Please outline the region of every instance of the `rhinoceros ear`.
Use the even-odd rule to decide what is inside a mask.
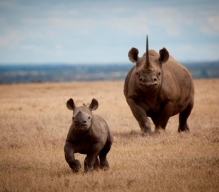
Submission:
[[[161,63],[165,63],[169,58],[169,52],[165,49],[167,48],[164,48],[159,51],[160,57],[160,61]]]
[[[66,105],[69,110],[74,110],[75,108],[76,107],[72,98],[71,98],[67,101]]]
[[[137,61],[139,52],[138,49],[134,48],[133,48],[129,51],[128,56],[130,61],[134,63],[138,62]]]
[[[99,104],[98,105],[98,101],[94,98],[93,98],[89,107],[91,111],[93,111],[97,109]]]

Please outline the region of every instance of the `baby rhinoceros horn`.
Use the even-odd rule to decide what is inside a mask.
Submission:
[[[74,116],[79,119],[83,118],[83,113],[80,111]]]

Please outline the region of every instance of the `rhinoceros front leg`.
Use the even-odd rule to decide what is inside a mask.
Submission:
[[[172,102],[168,102],[163,108],[161,112],[158,116],[157,118],[153,119],[153,121],[155,124],[155,132],[159,132],[160,129],[164,129],[165,130],[167,124],[169,119],[173,112],[174,108],[174,106]]]
[[[100,165],[100,163],[98,157],[96,157],[93,169],[95,170],[99,170],[98,169]],[[86,172],[90,171],[88,169],[88,157],[86,157],[84,161],[84,171]]]
[[[78,172],[81,167],[81,165],[79,161],[75,159],[74,152],[74,150],[72,144],[68,142],[66,142],[64,149],[66,162],[68,163],[73,172]]]
[[[92,172],[94,168],[95,168],[98,163],[99,166],[99,161],[97,157],[100,151],[101,147],[98,145],[94,145],[96,146],[93,146],[89,153],[87,155],[84,162],[84,171],[87,172]]]
[[[127,101],[129,105],[134,116],[138,122],[140,127],[142,131],[142,132],[151,134],[151,125],[146,113],[145,110],[132,99],[130,98],[128,98]]]

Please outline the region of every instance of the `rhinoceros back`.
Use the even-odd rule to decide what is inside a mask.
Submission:
[[[189,103],[193,100],[194,91],[194,87],[191,74],[190,73],[184,66],[180,64],[171,56],[170,56],[168,61],[164,64],[163,65],[163,70],[165,70],[165,73],[169,73],[172,79],[168,78],[165,80],[166,84],[170,85],[173,84],[174,90],[176,90],[177,93],[175,94],[177,95],[176,100],[176,109],[175,113],[176,113],[183,110],[187,105]],[[174,92],[175,91],[169,90],[171,93],[171,91]],[[170,81],[171,79],[171,83]]]
[[[190,94],[193,90],[193,84],[192,77],[189,71],[184,66],[180,64],[171,56],[170,55],[168,62],[166,64],[168,65],[172,75],[177,82],[181,89],[182,87],[183,91],[186,95],[190,95]]]

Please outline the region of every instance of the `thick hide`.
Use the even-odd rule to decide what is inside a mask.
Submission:
[[[165,129],[165,128],[170,117],[179,114],[179,124],[178,131],[189,131],[187,120],[190,114],[194,104],[194,87],[191,75],[189,71],[172,57],[165,48],[160,50],[159,55],[156,51],[148,49],[148,39],[147,42],[146,51],[142,57],[138,57],[138,51],[136,48],[132,48],[128,54],[130,61],[136,64],[129,72],[125,79],[124,90],[124,94],[127,102],[142,131],[151,134],[151,126],[148,117],[150,117],[155,125],[155,131],[159,131],[159,129]]]
[[[108,169],[109,165],[106,157],[108,152],[109,152],[113,141],[113,139],[108,126],[105,120],[99,116],[92,114],[92,111],[98,109],[98,103],[96,99],[93,99],[89,107],[85,106],[76,107],[72,98],[67,101],[67,108],[73,111],[72,126],[71,124],[67,137],[64,149],[65,154],[65,158],[70,167],[74,172],[78,172],[81,166],[79,161],[75,159],[74,153],[86,154],[86,157],[84,161],[84,168],[85,172],[91,171],[95,168],[99,167],[103,169]]]

